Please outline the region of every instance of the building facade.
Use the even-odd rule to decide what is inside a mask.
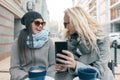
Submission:
[[[104,27],[104,29],[108,32],[120,32],[120,17],[119,19],[120,13],[120,0],[74,0],[74,5],[80,5],[84,7],[85,9],[85,10],[89,11],[90,14],[99,22],[100,22],[100,25]]]
[[[43,15],[44,14],[46,15],[42,16],[46,18],[47,15],[47,19],[44,20],[48,20],[48,16],[49,16],[46,4],[46,0],[0,0],[0,60],[1,60],[9,56],[10,56],[11,51],[11,47],[13,43],[15,38],[17,38],[21,29],[25,27],[22,25],[20,20],[23,15],[32,8],[32,11],[33,10],[37,11]],[[32,3],[32,4],[30,3],[28,6],[28,2],[33,2]],[[41,2],[44,1],[43,4]],[[42,6],[40,5],[42,4]],[[30,6],[32,5],[32,7]],[[44,5],[44,9],[43,7]],[[41,10],[42,9],[44,10]]]
[[[115,32],[120,32],[120,0],[110,0],[110,16],[111,30],[112,32],[117,31]]]

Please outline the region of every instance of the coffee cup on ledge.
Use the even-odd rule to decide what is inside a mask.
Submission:
[[[46,67],[40,66],[34,66],[30,67],[30,68],[28,72],[29,78],[31,80],[45,80],[46,72]]]
[[[99,80],[98,77],[98,73],[95,69],[89,68],[79,68],[78,70],[78,74],[79,80]]]

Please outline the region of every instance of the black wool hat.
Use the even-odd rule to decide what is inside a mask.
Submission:
[[[43,19],[40,13],[34,11],[30,11],[30,12],[25,13],[22,18],[21,21],[21,23],[27,27],[27,26],[31,24],[32,21],[38,18],[39,18]]]

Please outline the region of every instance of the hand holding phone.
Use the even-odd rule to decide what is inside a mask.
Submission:
[[[55,42],[55,52],[56,54],[59,53],[65,55],[67,55],[63,53],[62,50],[67,50],[67,42],[65,41],[60,41],[62,42],[58,41],[60,42]],[[57,61],[55,62],[58,64],[63,64]],[[62,59],[63,59],[63,58],[59,58]],[[57,57],[58,56],[56,56],[56,57]],[[66,59],[64,59],[64,60],[65,60]]]

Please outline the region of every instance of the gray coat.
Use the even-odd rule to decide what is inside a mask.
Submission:
[[[48,42],[47,42],[43,45],[44,46],[38,49],[35,49],[34,52],[34,56],[32,56],[30,48],[27,48],[26,52],[27,58],[27,63],[21,62],[19,56],[18,52],[19,54],[18,48],[17,39],[13,45],[12,50],[11,59],[10,68],[11,80],[23,80],[23,78],[28,76],[28,71],[29,67],[34,66],[32,65],[37,65],[44,66],[48,68],[47,73],[48,76],[54,77],[55,73],[55,65],[54,67],[55,61],[55,54],[54,47],[53,43],[51,39],[49,39]],[[32,62],[34,58],[35,62],[36,63]]]
[[[68,68],[68,73],[67,71],[65,75],[65,72],[64,75],[63,73],[64,77],[69,77],[70,75],[73,79],[76,75],[77,77],[77,72],[78,68],[93,68],[97,70],[98,71],[100,80],[114,80],[114,78],[112,72],[108,67],[108,63],[110,60],[110,54],[111,56],[110,51],[109,38],[106,36],[105,35],[103,39],[98,39],[97,42],[98,48],[94,49],[91,51],[90,52],[91,48],[91,45],[90,47],[88,42],[87,46],[88,44],[88,48],[85,47],[82,41],[74,40],[73,41],[69,40],[68,41],[68,46],[69,46],[68,48],[72,53],[73,51],[74,57],[77,63],[76,68],[75,70]],[[60,78],[62,79],[56,79],[59,80],[73,80],[70,78],[71,79],[66,79],[62,77]],[[59,76],[63,74],[61,72]]]

